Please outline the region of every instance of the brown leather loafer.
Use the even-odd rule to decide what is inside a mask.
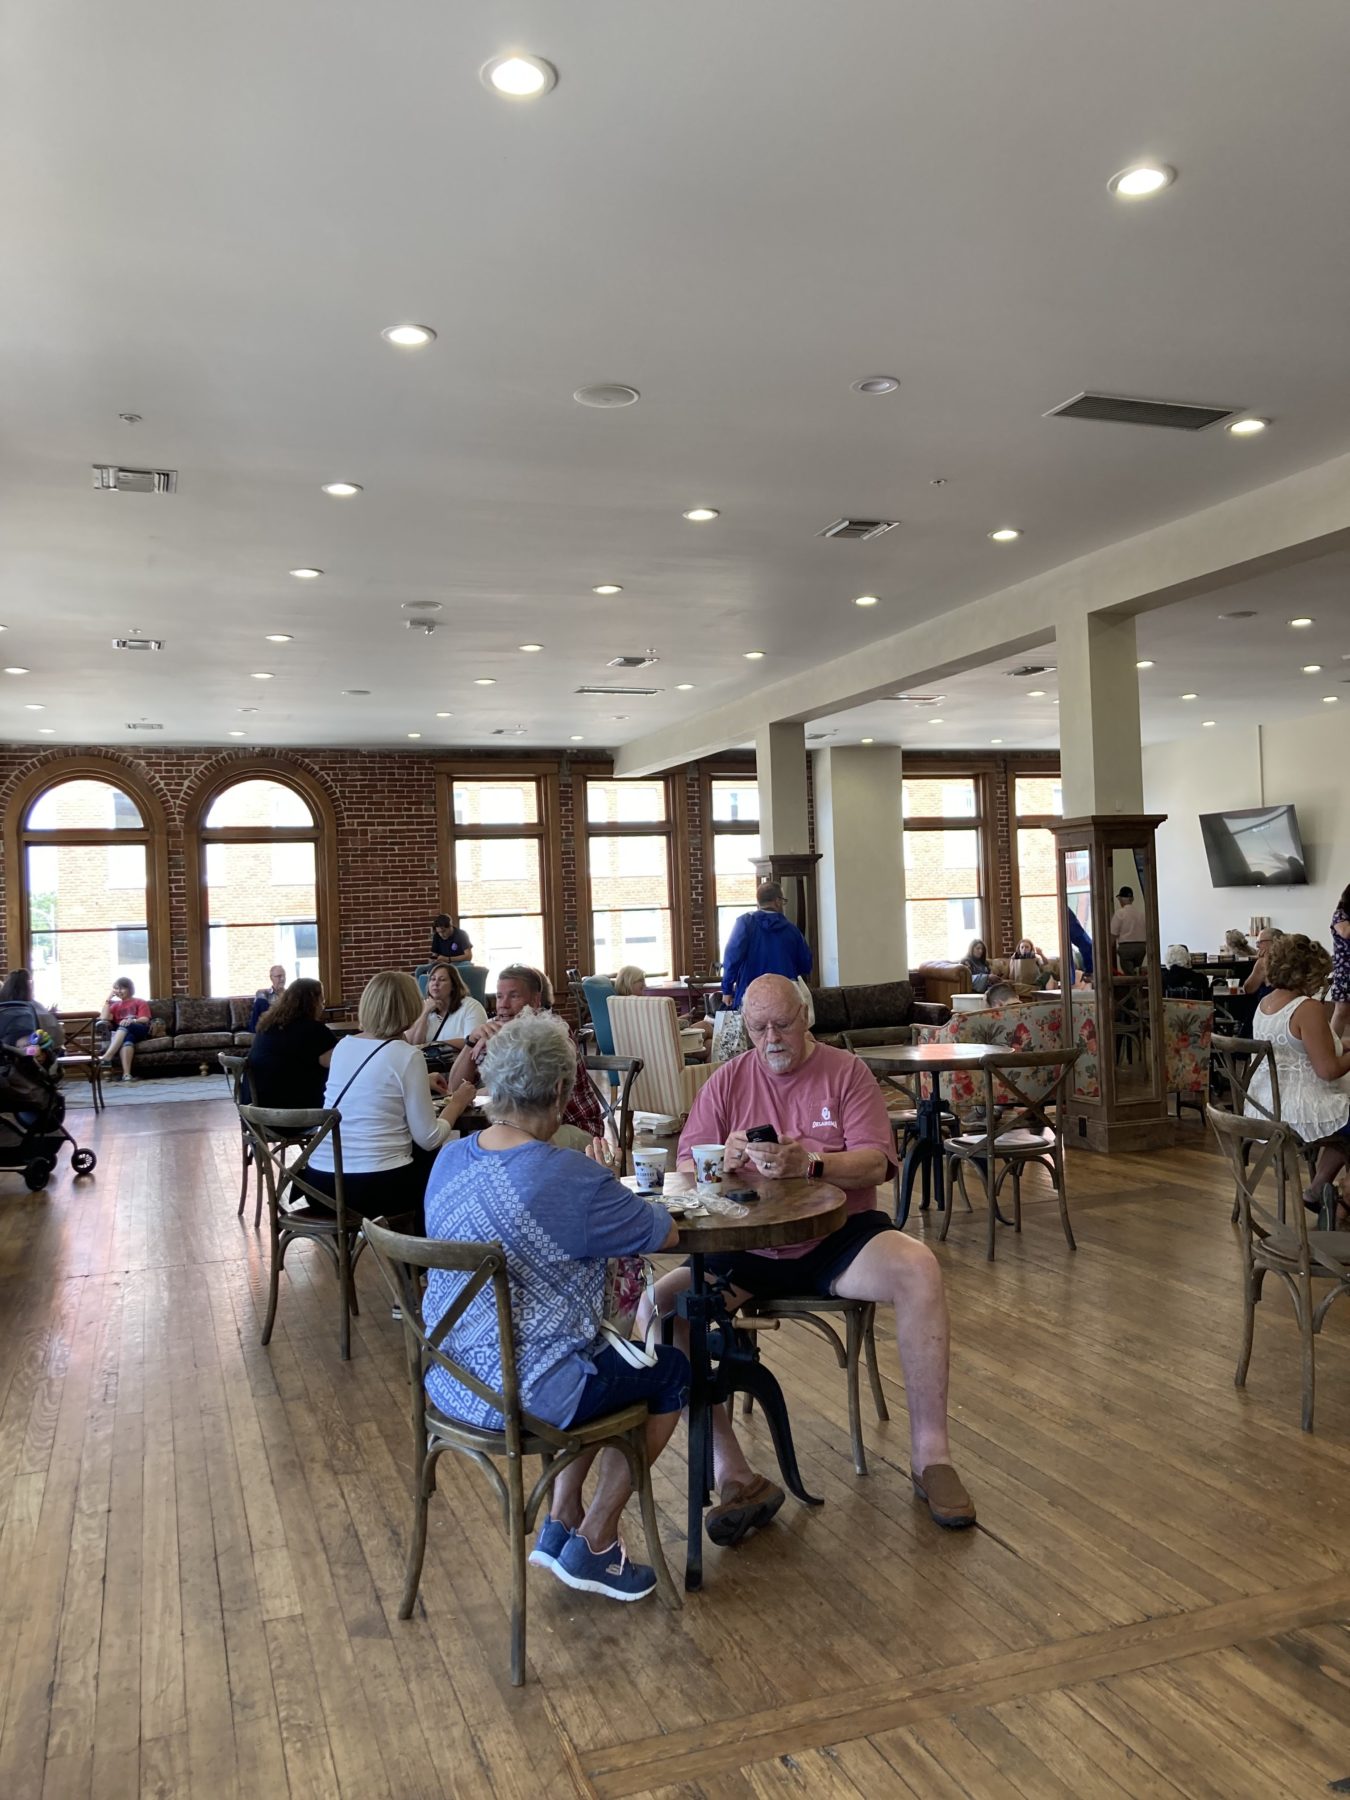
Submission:
[[[932,1518],[940,1526],[947,1529],[964,1529],[976,1524],[976,1512],[973,1502],[953,1467],[948,1464],[934,1464],[926,1467],[920,1475],[911,1472],[911,1479],[916,1495],[926,1502]]]
[[[720,1502],[709,1509],[705,1516],[706,1529],[712,1541],[722,1547],[734,1546],[750,1533],[769,1523],[783,1504],[785,1497],[783,1489],[759,1474],[754,1474],[748,1483],[729,1483],[722,1489]]]

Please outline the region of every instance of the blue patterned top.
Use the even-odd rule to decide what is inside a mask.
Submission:
[[[426,1235],[433,1239],[502,1243],[507,1258],[520,1395],[524,1409],[561,1427],[571,1422],[593,1364],[603,1304],[606,1258],[654,1251],[666,1241],[672,1220],[664,1206],[640,1199],[609,1171],[578,1152],[535,1141],[506,1151],[483,1150],[476,1135],[446,1144],[437,1157],[426,1191]],[[441,1347],[495,1390],[501,1383],[494,1295],[490,1284],[478,1294]],[[488,1429],[501,1429],[501,1415],[434,1363],[427,1373],[427,1398],[446,1415]],[[438,1323],[468,1278],[459,1272],[432,1270],[422,1310],[429,1331]]]

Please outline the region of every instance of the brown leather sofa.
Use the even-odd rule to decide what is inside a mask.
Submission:
[[[915,1000],[913,984],[905,979],[880,983],[814,989],[815,1022],[813,1034],[818,1041],[850,1049],[911,1042],[915,1025],[942,1025],[950,1016],[950,1007]]]

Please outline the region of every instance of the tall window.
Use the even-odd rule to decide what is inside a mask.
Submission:
[[[501,969],[515,961],[546,970],[543,867],[544,829],[541,813],[540,782],[536,776],[484,779],[455,779],[452,786],[453,848],[451,910],[474,944],[473,961],[488,966],[490,986]]]
[[[758,783],[754,776],[712,777],[709,786],[709,801],[712,824],[712,895],[716,913],[718,962],[724,960],[726,945],[737,916],[755,906],[756,875],[754,863],[761,850]]]
[[[69,1010],[100,1009],[115,978],[126,974],[143,997],[149,993],[151,979],[149,878],[150,829],[134,799],[107,780],[74,777],[47,788],[28,807],[20,828],[19,853],[22,861],[25,955],[33,973],[36,992],[43,1003]]]
[[[1057,956],[1060,937],[1054,839],[1050,822],[1063,816],[1061,778],[1056,774],[1014,777],[1014,809],[1016,821],[1017,935],[1027,937],[1048,956]]]
[[[607,973],[632,963],[650,974],[670,975],[673,971],[671,893],[671,832],[666,785],[663,781],[625,781],[594,779],[586,781],[587,864],[594,971]]]
[[[971,939],[986,936],[983,886],[982,827],[977,780],[972,776],[919,776],[902,780],[908,957],[912,966],[928,961],[958,960],[965,956]]]
[[[289,979],[320,976],[316,858],[320,829],[308,801],[291,786],[274,779],[247,776],[222,789],[213,799],[201,823],[201,840],[206,946],[206,992],[213,997],[244,993],[266,986],[269,967],[281,963]]]

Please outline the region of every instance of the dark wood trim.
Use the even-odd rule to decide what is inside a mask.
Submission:
[[[665,837],[666,847],[667,910],[670,916],[672,978],[691,962],[691,928],[687,914],[687,858],[677,852],[677,813],[687,818],[682,779],[672,775],[643,777],[641,782],[662,785],[665,803],[665,818],[660,820],[590,823],[586,787],[589,781],[614,781],[611,764],[573,762],[571,766],[576,828],[576,876],[578,951],[584,973],[596,972],[583,966],[594,960],[593,904],[589,850],[592,837]]]
[[[6,884],[6,942],[19,948],[23,966],[31,967],[31,939],[28,931],[26,849],[27,842],[83,842],[105,847],[138,842],[146,845],[146,920],[148,937],[151,997],[168,996],[172,991],[172,927],[169,899],[169,827],[163,808],[153,790],[128,765],[112,758],[85,754],[44,762],[17,782],[10,796],[4,823],[4,856],[11,878]],[[22,824],[32,803],[46,790],[79,779],[96,780],[120,789],[136,802],[145,824],[142,830],[110,829],[104,832],[25,833]]]
[[[323,785],[301,767],[269,757],[231,762],[194,794],[184,825],[184,852],[189,994],[206,994],[206,886],[205,855],[207,842],[315,842],[315,902],[320,978],[327,997],[338,999],[341,985],[340,888],[337,824],[330,799]],[[212,803],[228,788],[248,780],[267,780],[292,789],[305,801],[318,821],[317,827],[206,828],[203,822]]]
[[[704,760],[699,766],[700,798],[704,877],[704,922],[707,966],[711,968],[720,963],[717,923],[718,906],[715,855],[715,838],[720,835],[759,835],[762,830],[762,821],[735,821],[715,822],[713,818],[712,785],[714,780],[758,780],[757,765],[753,759],[727,763]]]

